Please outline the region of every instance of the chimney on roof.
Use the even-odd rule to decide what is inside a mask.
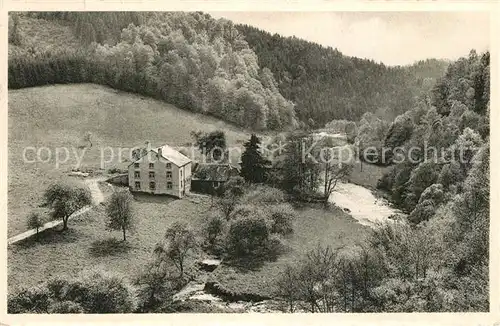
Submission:
[[[150,142],[149,141],[145,141],[145,147],[148,152],[151,148]]]
[[[158,150],[158,156],[161,157],[162,157],[162,147],[159,147]]]

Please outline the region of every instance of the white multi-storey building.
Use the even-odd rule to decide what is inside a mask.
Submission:
[[[142,192],[154,194],[165,194],[181,198],[190,192],[191,184],[191,171],[192,163],[191,159],[169,146],[165,145],[155,149],[148,147],[128,168],[128,179],[130,190],[134,192]]]

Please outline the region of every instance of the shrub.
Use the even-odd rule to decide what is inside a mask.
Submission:
[[[53,304],[50,308],[48,312],[52,314],[57,314],[76,313],[84,313],[83,307],[79,304],[75,302],[71,301],[64,301],[62,302],[57,302]]]
[[[9,313],[71,313],[75,312],[94,313],[131,313],[137,308],[137,300],[135,288],[124,278],[117,274],[112,274],[98,270],[83,271],[78,277],[66,279],[58,276],[36,287],[24,290],[14,295],[9,296],[8,303]]]
[[[67,292],[70,287],[71,281],[61,276],[56,276],[47,281],[46,286],[49,292],[51,297],[56,300],[61,301],[67,300],[67,296],[66,294]]]
[[[379,189],[387,191],[391,191],[393,186],[394,180],[397,172],[395,167],[391,167],[388,172],[384,173],[382,177],[378,180],[377,185],[377,189]]]
[[[8,301],[7,305],[8,309],[8,313],[16,314],[19,313],[46,313],[49,311],[49,307],[51,303],[49,290],[45,286],[41,285],[26,289],[22,289],[21,291],[16,294],[8,294]]]
[[[464,179],[464,175],[460,167],[459,163],[455,162],[451,162],[451,163],[444,165],[441,170],[438,178],[437,182],[443,185],[444,188],[447,189],[451,186],[461,183]]]
[[[109,169],[108,168],[108,173],[111,174],[116,174],[127,173],[127,171],[126,170],[122,170],[118,168],[114,167]]]
[[[204,245],[207,250],[212,253],[218,255],[222,254],[223,250],[224,240],[224,236],[226,232],[227,227],[227,223],[225,219],[220,215],[216,214],[209,217],[205,223],[203,227],[203,231]]]
[[[120,275],[98,270],[89,270],[81,273],[77,279],[70,283],[67,295],[70,300],[79,303],[87,313],[129,313],[134,311],[137,306],[137,301],[135,288],[133,288],[129,281]]]
[[[268,225],[265,219],[261,217],[256,218],[252,217],[243,217],[233,221],[230,226],[226,242],[226,252],[230,258],[237,259],[256,257],[260,257],[264,256],[268,248],[270,232]]]
[[[281,236],[278,234],[271,234],[269,237],[268,243],[266,247],[266,254],[268,259],[271,260],[276,260],[281,253],[282,253],[284,249],[284,245]]]
[[[234,211],[233,216],[234,219],[251,217],[256,217],[263,218],[267,220],[269,215],[269,210],[268,212],[267,207],[260,207],[254,204],[244,204],[236,206]]]
[[[412,223],[420,223],[420,222],[429,220],[435,213],[436,211],[436,205],[434,201],[429,199],[426,199],[418,204],[415,208],[410,214],[408,218]]]
[[[173,294],[177,287],[176,281],[170,269],[162,265],[154,264],[149,264],[145,269],[137,278],[134,283],[138,289],[138,298],[139,302],[138,307],[138,311],[143,312],[159,312],[163,311],[169,307],[172,301]]]
[[[285,235],[289,234],[293,232],[293,220],[295,217],[295,213],[292,207],[288,204],[281,204],[279,205],[275,205],[271,206],[269,210],[270,210],[269,214],[271,221],[271,232],[280,234]]]
[[[248,191],[245,194],[242,201],[246,203],[258,203],[259,205],[264,204],[274,204],[283,203],[287,201],[286,194],[282,190],[275,188],[267,186],[259,185]]]
[[[419,200],[419,204],[426,200],[431,200],[436,204],[440,204],[444,199],[443,185],[441,184],[432,184],[431,186],[427,187],[421,195]]]

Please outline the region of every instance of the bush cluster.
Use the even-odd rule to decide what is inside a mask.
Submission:
[[[293,232],[293,222],[295,215],[293,208],[287,203],[285,194],[280,190],[262,185],[252,187],[237,197],[233,197],[234,192],[228,189],[220,200],[227,209],[227,196],[231,196],[231,202],[234,206],[228,215],[216,212],[208,218],[203,229],[203,236],[205,249],[214,254],[231,260],[266,259],[271,259],[277,256],[283,248],[283,238]]]

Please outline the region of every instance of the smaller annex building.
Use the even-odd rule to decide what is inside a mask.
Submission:
[[[216,189],[221,186],[231,178],[231,177],[239,175],[239,171],[236,167],[229,164],[195,163],[193,170],[193,175],[191,183],[191,188],[193,192],[196,192],[209,194],[213,194]]]

